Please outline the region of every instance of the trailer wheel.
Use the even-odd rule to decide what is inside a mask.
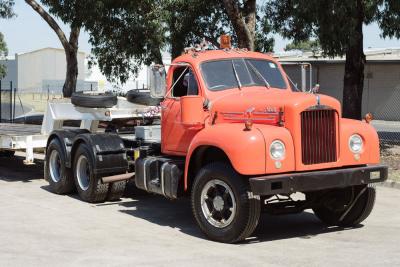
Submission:
[[[339,189],[334,189],[327,193],[326,197],[324,197],[322,203],[313,209],[316,216],[323,222],[328,225],[332,225],[346,227],[356,226],[366,219],[371,213],[374,206],[376,195],[376,191],[374,187],[370,185],[364,185],[360,186],[356,186]]]
[[[260,202],[259,198],[255,198],[249,191],[249,186],[244,180],[229,164],[221,163],[212,163],[202,168],[196,176],[192,191],[191,199],[194,216],[202,232],[212,240],[227,243],[235,243],[243,240],[252,234],[258,223],[260,215]]]
[[[96,176],[94,172],[94,160],[91,153],[90,149],[87,144],[81,143],[78,148],[74,157],[74,177],[75,183],[78,193],[82,200],[91,203],[105,202],[108,193],[109,185],[102,183],[101,178]]]
[[[57,194],[66,194],[70,193],[74,191],[74,184],[73,175],[71,170],[65,166],[66,156],[59,140],[55,138],[48,145],[45,158],[44,171],[45,180],[49,181],[50,189],[51,191]]]
[[[127,182],[125,179],[124,181],[120,181],[111,183],[109,186],[109,190],[107,198],[108,201],[118,201],[122,197],[125,192],[126,184],[127,186]]]

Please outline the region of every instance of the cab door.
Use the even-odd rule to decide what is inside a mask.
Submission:
[[[199,95],[199,85],[195,74],[190,66],[174,66],[172,73],[172,77],[168,77],[169,90],[170,92],[166,97],[162,104],[162,152],[167,154],[180,155],[185,155],[187,151],[191,141],[198,130],[187,128],[182,125],[181,116],[181,110],[180,97],[190,95]]]

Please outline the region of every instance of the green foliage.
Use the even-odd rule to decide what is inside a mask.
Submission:
[[[0,0],[0,18],[5,18],[5,19],[13,17],[15,15],[13,11],[13,7],[15,3],[15,1],[13,0]]]
[[[311,0],[307,1],[295,0],[274,0],[267,3],[267,11],[266,13],[269,18],[274,30],[281,33],[284,37],[292,39],[297,43],[303,42],[313,38],[318,40],[324,53],[329,56],[335,56],[345,54],[348,45],[355,33],[357,26],[357,19],[359,10],[356,1],[324,0]],[[364,23],[369,24],[377,18],[379,4],[380,0],[361,0],[363,4]]]
[[[110,79],[115,81],[126,82],[129,77],[136,74],[142,64],[162,63],[162,51],[169,51],[173,58],[180,55],[186,47],[199,43],[204,39],[218,47],[219,36],[224,33],[232,35],[233,44],[237,43],[237,39],[230,21],[225,11],[222,1],[218,0],[205,1],[201,0],[142,0],[138,1],[124,0],[88,0],[84,1],[70,0],[42,0],[41,2],[49,8],[49,12],[72,26],[82,27],[89,33],[94,55],[97,60],[91,60],[91,64],[97,63],[104,74]],[[272,50],[273,40],[269,36],[270,28],[266,19],[259,19],[257,25],[256,44],[259,51],[267,52]]]
[[[388,37],[392,38],[394,37],[400,39],[400,1],[398,0],[385,0],[382,5],[380,9],[380,11],[377,17],[378,17],[378,25],[379,23],[381,30],[382,28],[382,36],[384,37]]]
[[[14,0],[0,0],[0,19],[7,19],[12,17],[16,14],[13,12]],[[7,44],[6,43],[4,39],[4,35],[0,32],[0,60],[4,60],[8,54]],[[2,64],[0,64],[0,79],[4,78],[6,74],[6,67]]]
[[[274,30],[282,34],[284,37],[292,39],[297,43],[309,40],[311,38],[318,40],[325,55],[332,56],[343,55],[351,42],[354,35],[357,23],[358,10],[357,1],[325,0],[311,0],[307,1],[297,0],[271,0],[266,3],[266,14]],[[400,1],[396,0],[359,0],[362,6],[362,14],[364,24],[369,24],[373,22],[378,22],[382,30],[383,37],[393,37],[400,38]]]
[[[8,53],[7,45],[6,44],[4,40],[4,36],[0,31],[0,60],[4,60]],[[6,67],[4,65],[0,64],[0,79],[4,78],[6,74]]]
[[[299,50],[305,52],[315,52],[321,49],[318,41],[316,40],[305,40],[307,41],[294,42],[287,44],[285,48],[286,51],[293,50]]]

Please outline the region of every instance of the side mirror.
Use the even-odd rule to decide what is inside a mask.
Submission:
[[[203,97],[199,96],[182,96],[184,97],[180,97],[181,111],[181,120],[184,127],[195,129],[200,129],[204,127],[204,114],[203,105],[204,101]]]
[[[149,84],[150,96],[153,98],[164,98],[166,91],[166,71],[164,66],[160,65],[155,65],[150,67],[149,72]]]

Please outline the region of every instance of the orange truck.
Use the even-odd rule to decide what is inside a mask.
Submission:
[[[369,216],[373,208],[376,194],[372,184],[386,180],[388,173],[387,167],[379,164],[379,142],[377,133],[371,125],[365,122],[342,118],[341,105],[336,99],[317,93],[300,92],[292,86],[280,64],[270,55],[238,49],[206,50],[191,49],[169,64],[167,75],[164,66],[154,66],[150,74],[151,82],[150,89],[152,97],[160,99],[160,121],[146,126],[140,125],[131,130],[114,129],[104,132],[90,127],[85,130],[58,129],[50,133],[48,138],[45,169],[45,178],[49,181],[51,190],[56,193],[67,194],[76,190],[82,199],[89,202],[99,202],[118,199],[122,195],[128,180],[133,180],[136,187],[152,193],[164,195],[168,200],[183,197],[190,198],[194,217],[202,232],[212,240],[229,243],[239,242],[250,236],[258,224],[261,211],[276,215],[296,213],[311,209],[320,220],[329,225],[351,227],[360,223]],[[115,102],[107,107],[93,105],[87,106],[84,101],[78,102],[73,95],[72,102],[77,106],[103,112],[109,116],[116,113]],[[92,116],[92,123],[103,118]]]

